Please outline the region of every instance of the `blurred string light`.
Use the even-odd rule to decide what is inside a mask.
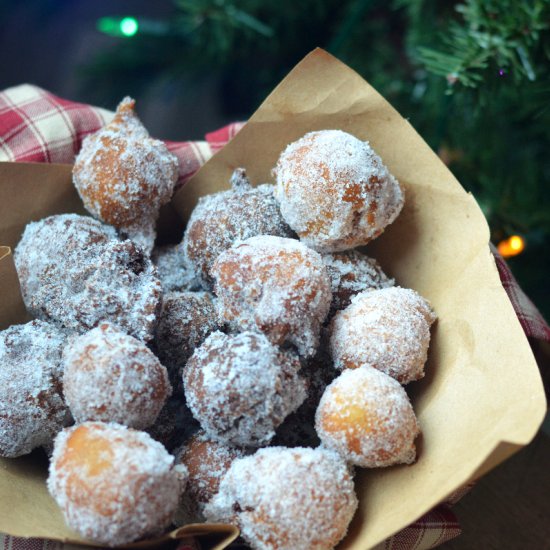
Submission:
[[[131,37],[137,34],[140,28],[139,22],[136,18],[127,16],[122,18],[118,17],[103,17],[98,20],[96,26],[99,31],[105,34],[116,37]]]
[[[508,258],[520,254],[524,250],[525,246],[525,240],[521,236],[517,235],[513,235],[508,238],[499,242],[498,245],[498,251],[504,258]]]
[[[248,13],[226,3],[222,0],[214,0],[213,5],[204,13],[204,6],[189,4],[186,13],[175,24],[169,20],[154,20],[143,17],[138,18],[131,16],[120,17],[108,16],[102,17],[95,22],[97,30],[112,37],[123,38],[130,38],[139,33],[141,35],[166,36],[170,35],[185,36],[193,32],[208,19],[234,27],[250,30],[266,37],[271,37],[275,34],[272,28]]]

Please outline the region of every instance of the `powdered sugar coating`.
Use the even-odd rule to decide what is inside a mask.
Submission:
[[[134,111],[135,101],[127,96],[119,105],[112,121],[97,132],[84,139],[73,169],[73,182],[86,208],[93,216],[120,229],[133,240],[137,242],[148,252],[152,251],[155,235],[154,226],[161,206],[170,200],[178,175],[178,162],[176,157],[170,153],[162,141],[151,139],[147,131],[143,126]]]
[[[184,512],[187,516],[188,522],[205,522],[203,512],[206,505],[218,491],[221,480],[235,459],[245,456],[244,450],[234,447],[230,447],[210,438],[201,430],[192,437],[176,454],[176,464],[184,464],[189,474],[188,481],[184,498]]]
[[[96,326],[102,321],[113,322],[135,337],[147,341],[152,337],[161,298],[161,286],[152,263],[132,241],[119,241],[114,229],[91,218],[72,214],[63,214],[49,217],[27,225],[20,241],[15,250],[15,262],[21,286],[22,296],[29,312],[39,318],[55,322],[66,328],[82,333]]]
[[[237,243],[218,257],[211,272],[215,279],[215,292],[218,298],[218,309],[221,322],[227,322],[233,330],[258,330],[266,334],[272,343],[279,345],[286,343],[294,344],[301,355],[308,357],[314,355],[318,345],[320,328],[328,312],[332,298],[329,275],[320,255],[296,240],[272,236],[261,235]]]
[[[415,461],[416,454],[414,440],[420,431],[413,409],[405,391],[397,381],[372,367],[365,365],[357,369],[346,370],[328,386],[323,395],[316,413],[316,430],[324,446],[336,451],[351,464],[364,467],[383,467],[402,463],[409,464]]]
[[[62,361],[62,350],[67,336],[55,326],[38,319],[22,325],[14,325],[0,333],[0,457],[15,457],[30,453],[34,448],[51,443],[55,435],[59,432],[71,417],[62,397],[61,380],[63,372]]]
[[[68,526],[84,537],[97,543],[114,546],[134,541],[146,535],[161,531],[170,524],[187,478],[187,473],[184,466],[174,467],[174,457],[146,433],[130,429],[114,423],[87,422],[60,432],[56,439],[48,476],[48,489],[60,507]]]
[[[109,323],[102,324],[81,336],[70,339],[64,353],[64,365],[63,390],[66,401],[76,422],[93,421],[116,422],[133,428],[142,429],[153,424],[172,391],[166,369],[144,343],[128,335]]]
[[[364,245],[382,233],[386,226],[393,222],[400,212],[405,201],[402,188],[367,142],[361,141],[348,133],[338,130],[323,130],[309,133],[287,146],[279,158],[275,171],[277,182],[275,195],[279,203],[283,217],[304,243],[316,250],[324,252],[344,250]]]
[[[437,318],[429,303],[414,290],[395,287],[361,293],[352,298],[351,305],[336,314],[331,325],[330,350],[336,367],[340,369],[347,368],[356,368],[364,364],[368,364],[391,376],[403,384],[423,378],[430,338],[430,326]]]
[[[330,550],[344,537],[358,504],[352,478],[346,465],[335,453],[322,449],[272,447],[257,451],[254,455],[234,460],[221,482],[219,491],[205,508],[205,515],[209,521],[232,523],[239,526],[243,538],[256,550]]]
[[[376,260],[356,250],[351,251],[331,253],[322,255],[323,262],[327,268],[331,281],[332,294],[333,298],[328,318],[332,317],[337,311],[344,309],[351,303],[351,298],[360,292],[372,289],[379,289],[394,286],[395,281],[386,275]]]
[[[218,441],[237,446],[260,446],[268,444],[275,434],[275,430],[289,414],[296,410],[306,397],[305,383],[298,374],[300,367],[299,358],[289,351],[283,351],[271,344],[263,334],[248,332],[232,335],[214,331],[194,353],[184,368],[183,380],[186,400],[194,416],[208,435]]]
[[[156,353],[169,372],[171,381],[175,389],[181,388],[181,378],[183,368],[194,351],[206,338],[210,333],[220,328],[216,309],[212,295],[207,292],[170,292],[164,295],[162,308],[154,340]]]
[[[237,169],[231,179],[232,189],[202,197],[192,213],[185,231],[183,242],[186,255],[206,290],[212,287],[213,279],[210,272],[216,258],[236,242],[258,235],[274,235],[284,237],[292,237],[293,233],[281,216],[277,202],[274,197],[274,185],[263,184],[253,188],[247,179],[243,169]]]
[[[166,246],[155,247],[152,252],[151,258],[157,269],[157,275],[161,282],[164,293],[175,291],[197,291],[201,290],[201,286],[194,272],[185,257],[184,251],[182,245],[164,245]]]

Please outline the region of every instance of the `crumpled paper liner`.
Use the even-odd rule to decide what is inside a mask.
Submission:
[[[185,221],[200,196],[227,188],[232,169],[245,166],[253,184],[272,181],[271,170],[284,146],[311,130],[337,128],[369,141],[407,191],[403,214],[367,250],[400,285],[414,288],[431,301],[439,317],[433,330],[426,378],[407,387],[424,432],[418,441],[418,461],[414,465],[375,470],[359,470],[356,478],[360,507],[340,548],[366,550],[411,523],[461,486],[485,473],[534,438],[547,408],[540,375],[529,345],[502,286],[488,246],[490,230],[474,198],[466,193],[447,168],[409,124],[386,101],[355,72],[319,48],[302,60],[270,95],[236,137],[216,155],[175,196],[171,204]],[[26,223],[57,212],[82,212],[82,206],[70,182],[70,166],[58,165],[17,165],[0,162],[0,244],[15,246]],[[79,540],[65,525],[44,484],[45,466],[32,456],[0,462],[0,530],[14,535]],[[25,319],[10,254],[0,247],[0,328]],[[226,531],[228,542],[235,532]]]

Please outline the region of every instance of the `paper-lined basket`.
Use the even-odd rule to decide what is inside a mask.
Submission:
[[[379,470],[359,470],[356,479],[360,506],[341,548],[365,550],[411,523],[465,483],[483,474],[533,439],[547,408],[537,365],[511,305],[503,289],[488,246],[489,230],[479,207],[407,121],[355,72],[322,50],[315,50],[299,63],[264,102],[237,136],[208,162],[174,198],[171,205],[185,222],[200,195],[226,189],[233,169],[243,165],[254,184],[272,181],[271,170],[284,146],[311,130],[340,129],[368,141],[406,190],[406,203],[400,218],[366,249],[400,285],[413,288],[429,299],[440,318],[433,330],[426,378],[407,387],[424,433],[418,441],[418,463]],[[15,246],[27,222],[60,212],[84,212],[71,183],[70,166],[0,163],[0,245]],[[0,460],[0,533],[78,541],[78,537],[65,527],[60,514],[45,488],[46,464],[35,455],[14,460]],[[27,320],[9,248],[0,247],[0,329]],[[218,540],[209,547],[222,549],[236,534],[230,527],[220,527]],[[174,240],[182,236],[178,231],[169,236]]]

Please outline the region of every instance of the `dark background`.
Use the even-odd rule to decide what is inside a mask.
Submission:
[[[144,0],[72,0],[8,2],[0,1],[0,89],[24,83],[35,84],[65,98],[114,110],[119,99],[125,94],[136,98],[140,117],[152,135],[159,138],[175,140],[203,139],[205,133],[232,121],[234,117],[243,118],[249,113],[222,113],[219,100],[219,89],[216,76],[210,78],[203,76],[198,80],[184,75],[174,79],[166,79],[137,68],[135,78],[127,79],[121,70],[119,76],[99,73],[88,76],[88,68],[100,52],[116,48],[121,40],[96,31],[96,22],[101,16],[135,14],[160,19],[174,13],[173,3],[165,0],[148,1]],[[177,55],[188,55],[182,46]]]

